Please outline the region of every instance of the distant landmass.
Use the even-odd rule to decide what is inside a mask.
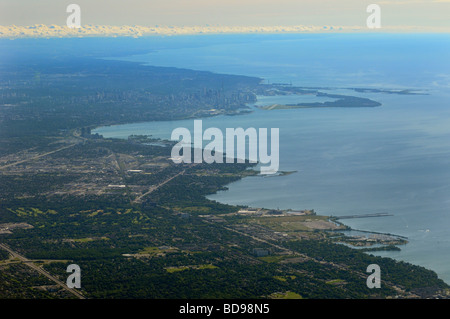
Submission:
[[[337,94],[333,94],[325,93],[315,89],[280,85],[264,85],[264,91],[259,90],[260,94],[268,96],[273,95],[315,95],[318,97],[325,97],[337,99],[333,101],[319,102],[307,102],[280,104],[275,104],[262,106],[258,106],[259,108],[267,110],[280,109],[305,108],[322,107],[373,107],[382,106],[379,102],[366,98]],[[360,89],[361,91],[357,89],[352,89],[358,92],[372,92],[377,90],[375,89]],[[385,91],[390,93],[394,91],[387,90]],[[406,89],[405,92],[409,92]]]

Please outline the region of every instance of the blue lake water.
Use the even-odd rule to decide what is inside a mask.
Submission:
[[[436,271],[441,278],[450,284],[450,40],[450,35],[349,35],[297,35],[176,37],[165,40],[172,45],[156,46],[148,54],[126,57],[125,60],[144,62],[150,65],[182,67],[216,72],[257,76],[271,82],[290,82],[294,85],[328,87],[323,92],[367,97],[382,103],[380,108],[333,108],[274,110],[256,110],[252,113],[239,116],[221,116],[203,119],[203,128],[216,127],[224,130],[228,127],[280,128],[280,170],[298,172],[291,175],[267,178],[249,177],[229,185],[229,190],[208,197],[221,202],[269,208],[315,209],[319,214],[342,215],[387,212],[394,216],[342,220],[348,225],[357,229],[391,233],[408,237],[410,242],[399,252],[380,252],[376,254],[412,262]],[[99,128],[95,131],[107,137],[126,137],[132,134],[146,134],[168,139],[173,129],[180,127],[193,128],[193,120],[137,123]],[[357,93],[348,87],[364,87],[394,89],[419,89],[429,95],[406,95],[379,93]],[[258,100],[260,104],[285,103],[299,97],[265,97]],[[312,100],[300,100],[307,102],[313,101],[314,97],[300,96]]]

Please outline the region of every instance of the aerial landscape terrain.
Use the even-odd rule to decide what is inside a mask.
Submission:
[[[0,298],[242,298],[291,299],[307,298],[447,298],[450,287],[432,271],[420,266],[370,254],[371,250],[394,250],[408,242],[404,237],[387,234],[373,234],[369,237],[346,236],[344,231],[349,228],[337,218],[317,214],[312,207],[290,210],[230,205],[207,199],[207,195],[226,189],[227,185],[248,176],[262,179],[252,163],[218,164],[174,164],[170,159],[170,148],[175,142],[144,135],[133,135],[125,139],[106,138],[92,132],[96,127],[136,122],[187,119],[220,115],[237,116],[252,111],[246,105],[257,102],[256,95],[290,94],[329,95],[335,102],[275,105],[261,109],[332,107],[377,107],[381,104],[368,98],[323,93],[321,88],[308,88],[279,83],[267,84],[260,78],[175,68],[146,66],[139,63],[99,59],[106,54],[99,44],[93,54],[70,54],[70,42],[49,42],[50,49],[42,46],[31,57],[25,53],[31,42],[0,42],[3,52],[13,52],[0,63]],[[82,289],[69,289],[65,286],[68,264],[78,264],[82,270]],[[366,267],[376,263],[383,268],[382,289],[368,289]],[[415,94],[403,90],[394,94]],[[282,172],[280,178],[293,172]],[[365,92],[371,89],[353,88]]]

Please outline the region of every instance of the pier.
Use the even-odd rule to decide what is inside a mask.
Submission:
[[[380,217],[394,216],[392,215],[394,214],[384,213],[371,213],[371,214],[353,215],[338,216],[334,216],[335,219],[346,219],[361,218]]]

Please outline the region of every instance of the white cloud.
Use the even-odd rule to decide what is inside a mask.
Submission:
[[[65,26],[39,24],[31,26],[0,26],[0,38],[49,37],[62,37],[119,36],[137,37],[149,35],[178,35],[201,34],[249,33],[322,33],[351,32],[378,32],[361,26],[307,26],[303,25],[291,26],[192,26],[188,27],[166,26],[151,27],[147,26],[126,26],[84,25],[77,29],[72,29]],[[428,27],[428,28],[409,26],[392,26],[379,29],[382,32],[443,32],[450,33],[450,27]]]

